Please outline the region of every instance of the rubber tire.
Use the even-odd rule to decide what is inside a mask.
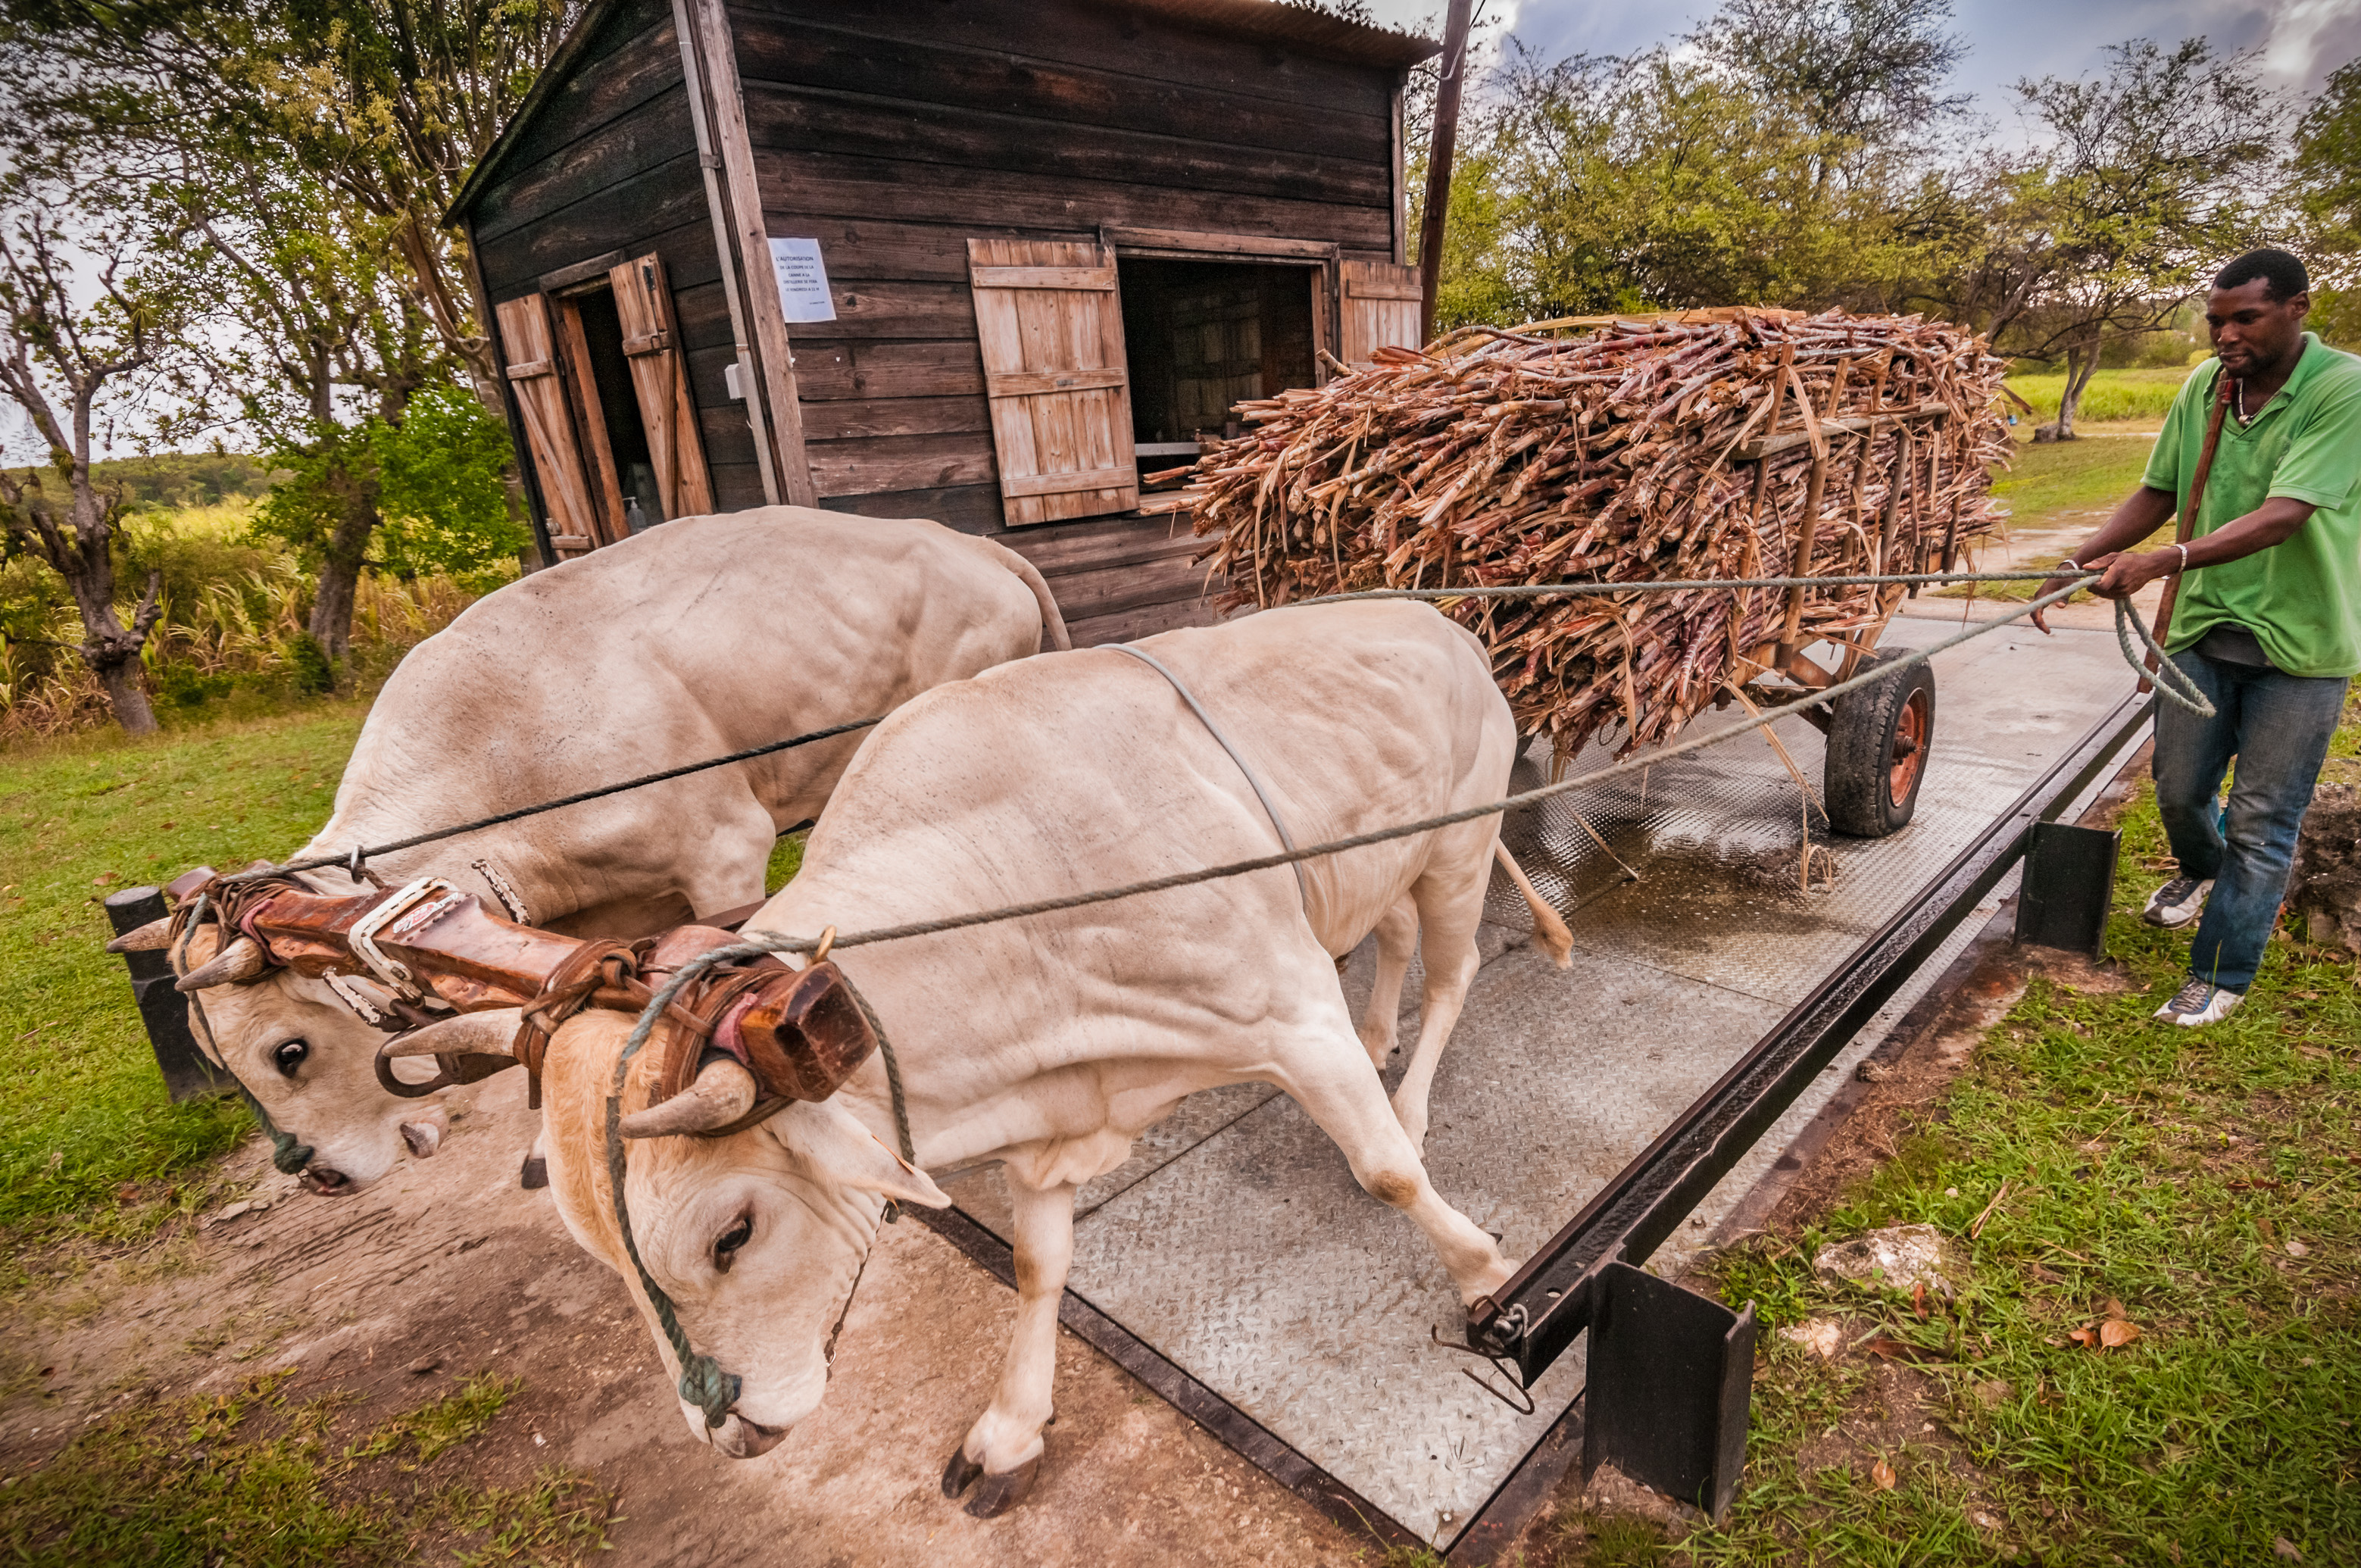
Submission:
[[[1910,821],[1927,774],[1923,762],[1914,776],[1907,798],[1898,804],[1890,799],[1888,787],[1896,729],[1903,710],[1914,693],[1924,691],[1927,706],[1927,745],[1930,748],[1935,728],[1935,680],[1929,664],[1923,661],[1894,671],[1884,679],[1836,699],[1827,737],[1823,800],[1832,828],[1850,836],[1875,839],[1896,833]],[[1868,663],[1861,674],[1894,662],[1904,655],[1885,653]]]

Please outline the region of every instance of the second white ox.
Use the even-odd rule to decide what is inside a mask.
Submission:
[[[1428,1085],[1478,963],[1476,939],[1499,822],[1491,817],[1304,863],[1306,896],[1286,868],[937,936],[861,946],[834,955],[896,1048],[920,1167],[1005,1160],[1014,1212],[1018,1320],[997,1393],[946,1467],[947,1495],[985,1477],[969,1512],[996,1514],[1028,1486],[1049,1416],[1057,1309],[1072,1253],[1075,1189],[1124,1161],[1135,1139],[1191,1092],[1237,1080],[1265,1080],[1292,1096],[1341,1148],[1357,1182],[1422,1231],[1465,1300],[1498,1287],[1511,1270],[1494,1240],[1436,1194],[1421,1159]],[[810,840],[801,872],[745,928],[805,936],[853,931],[1092,890],[1274,851],[1276,830],[1238,765],[1157,672],[1120,652],[1093,651],[1003,667],[916,699],[866,741]],[[938,1207],[949,1201],[925,1173],[900,1162],[884,1061],[874,1055],[834,1094],[721,1137],[656,1135],[724,1124],[751,1106],[754,1082],[734,1059],[711,1054],[692,1087],[652,1110],[644,1051],[625,1094],[629,1206],[638,1249],[695,1343],[743,1384],[719,1428],[684,1401],[692,1429],[738,1457],[763,1453],[822,1400],[829,1335],[854,1288],[887,1198]],[[1138,643],[1180,675],[1261,776],[1296,843],[1310,844],[1499,799],[1517,748],[1512,720],[1476,639],[1423,605],[1372,603],[1272,611],[1217,629],[1171,632]],[[590,1012],[564,1025],[548,1057],[544,1098],[554,1193],[577,1240],[632,1280],[606,1175],[603,1102],[631,1018]],[[1422,1031],[1392,1107],[1379,1081],[1414,938],[1426,972]],[[1377,990],[1356,1037],[1334,961],[1376,930],[1380,946]],[[1540,938],[1565,962],[1566,928],[1525,886]]]
[[[1038,651],[1045,620],[1056,647],[1068,646],[1064,626],[1039,573],[1010,550],[933,523],[780,507],[675,521],[495,591],[407,655],[375,703],[339,784],[333,814],[299,858],[390,841],[892,710],[922,691]],[[779,830],[818,815],[866,732],[856,733],[666,782],[379,858],[368,868],[391,884],[434,873],[535,925],[625,938],[758,901]],[[227,1066],[281,1129],[312,1151],[304,1173],[318,1191],[353,1191],[393,1168],[404,1150],[431,1155],[445,1128],[440,1102],[397,1100],[377,1083],[373,1058],[386,1036],[350,1010],[324,982],[269,966],[250,938],[215,951],[218,927],[196,932],[181,989],[193,990]],[[354,891],[342,871],[304,873],[299,880],[317,893]],[[118,940],[121,946],[161,946],[161,924]]]

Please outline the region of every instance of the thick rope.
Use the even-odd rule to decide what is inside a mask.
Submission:
[[[1434,589],[1376,589],[1293,601],[1295,606],[1370,599],[1449,600],[1473,597],[1527,598],[1769,587],[2038,581],[2061,574],[2037,570],[1997,573],[1937,573],[1576,583]],[[224,882],[332,868],[352,869],[376,858],[699,772],[823,740],[882,722],[883,716],[837,726],[465,823],[374,846],[359,847],[345,855],[315,856],[251,873],[238,873],[218,879]]]
[[[631,1059],[642,1048],[679,990],[712,968],[771,953],[813,953],[941,933],[1133,897],[1257,872],[1432,831],[1532,805],[1765,728],[1782,715],[1773,709],[1727,729],[1692,739],[1598,771],[1477,806],[1296,850],[1091,892],[862,932],[807,938],[761,931],[744,933],[744,939],[698,955],[681,965],[642,1011],[615,1065],[606,1114],[606,1150],[616,1219],[643,1290],[682,1365],[681,1397],[705,1411],[709,1428],[722,1424],[741,1381],[692,1349],[669,1297],[648,1272],[636,1246],[624,1194],[625,1150],[620,1129],[620,1102]],[[1821,703],[1888,679],[1895,670],[1917,663],[2080,592],[2079,582],[1993,620],[1978,623],[1925,650],[1913,651],[1864,674],[1817,691],[1810,700]],[[898,1062],[880,1018],[847,976],[848,988],[876,1035],[889,1088],[897,1138],[904,1161],[917,1166]],[[1402,590],[1348,597],[1450,597],[1447,591]],[[2125,620],[2136,621],[2126,601],[2117,601],[2119,637]],[[2034,574],[2014,574],[2005,580],[2024,580]]]
[[[1410,823],[1370,831],[1295,850],[1146,880],[1110,888],[1002,906],[994,909],[838,935],[833,947],[842,948],[944,933],[1191,886],[1418,835],[1540,803],[1580,788],[1613,780],[1769,726],[1785,714],[1784,707],[1767,711],[1729,728],[1629,758],[1596,771],[1495,801]],[[1927,648],[1905,652],[1861,674],[1809,694],[1810,704],[1826,702],[1889,678],[1896,670],[1927,661],[1950,649],[2065,599],[2081,587],[2077,585],[2031,601],[2003,617],[1976,624]],[[703,956],[708,959],[752,957],[763,953],[814,951],[819,939],[750,931],[739,944]]]
[[[250,876],[270,876],[326,868],[345,868],[365,863],[368,860],[694,773],[829,739],[883,722],[883,716],[832,727],[697,762],[644,775],[526,807],[374,846],[357,848],[348,854],[315,856],[263,871],[224,877],[220,881],[236,883]]]
[[[741,1377],[724,1371],[713,1357],[695,1352],[678,1319],[675,1303],[648,1270],[637,1247],[625,1197],[626,1147],[620,1128],[620,1103],[630,1063],[652,1036],[653,1027],[686,985],[714,968],[777,949],[755,944],[739,943],[708,951],[683,963],[643,1009],[617,1060],[606,1102],[605,1149],[615,1217],[638,1279],[683,1369],[677,1388],[682,1398],[704,1411],[708,1430],[722,1425],[742,1386]],[[847,989],[875,1033],[888,1081],[896,1134],[903,1159],[915,1169],[917,1161],[898,1061],[879,1018],[847,976]],[[834,1342],[844,1322],[841,1315],[829,1337],[828,1360],[832,1361]],[[895,1218],[895,1205],[887,1202],[886,1219]]]

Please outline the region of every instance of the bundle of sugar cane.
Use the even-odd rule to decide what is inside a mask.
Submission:
[[[1989,464],[2007,461],[2007,424],[1993,406],[2004,366],[1971,333],[1922,319],[1730,309],[1653,318],[1549,323],[1513,331],[1464,328],[1420,352],[1392,348],[1325,386],[1239,405],[1249,431],[1202,455],[1185,495],[1212,569],[1227,576],[1226,609],[1368,588],[1861,575],[1949,569],[2003,515],[1989,499]],[[1839,587],[1791,595],[1780,588],[1446,601],[1444,609],[1484,640],[1522,733],[1550,733],[1560,759],[1620,725],[1624,751],[1672,737],[1697,710],[1792,650],[1822,639],[1859,651],[1872,643],[1905,590]]]

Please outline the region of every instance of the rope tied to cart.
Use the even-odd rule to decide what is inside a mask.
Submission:
[[[630,1066],[684,989],[715,969],[773,954],[796,953],[815,963],[836,950],[969,928],[1235,877],[1431,831],[1529,806],[1769,726],[1780,713],[1755,712],[1742,723],[1593,772],[1459,811],[1268,855],[1116,886],[952,916],[842,935],[831,926],[814,938],[758,930],[685,960],[649,998],[616,1060],[605,1108],[605,1152],[613,1212],[640,1285],[680,1366],[679,1396],[704,1413],[708,1430],[722,1426],[742,1384],[712,1356],[696,1351],[668,1295],[645,1266],[636,1245],[626,1197],[628,1162],[620,1109]],[[1889,678],[1894,669],[1916,663],[2072,596],[2094,572],[2075,571],[2076,582],[1995,620],[1975,624],[1924,650],[1911,651],[1886,665],[1820,689],[1810,700],[1822,703]],[[918,1164],[898,1061],[881,1018],[847,974],[845,984],[876,1037],[901,1158],[914,1169]],[[2123,599],[2116,610],[2119,646],[2136,669],[2129,627],[2158,654],[2165,695],[2190,707],[2205,699],[2169,662]],[[1335,598],[1466,597],[1481,589],[1377,590]],[[1912,574],[1906,580],[2026,580],[2051,574]],[[1726,582],[1692,585],[1572,585],[1577,591],[1741,586]],[[1562,586],[1532,586],[1491,591],[1537,593],[1565,590]],[[1763,579],[1760,586],[1790,586],[1791,579]],[[2174,677],[2187,686],[2187,697],[2171,687]]]
[[[2070,567],[2064,571],[1960,572],[1627,581],[1600,581],[1426,588],[1378,588],[1298,600],[1279,609],[1364,600],[1407,599],[1446,603],[1472,598],[1531,598],[1758,588],[2037,582],[2058,576],[2076,576],[2074,586],[1979,627],[1986,631],[2069,598],[2100,571]],[[222,876],[221,884],[330,868],[346,870],[357,883],[366,875],[368,860],[701,772],[835,738],[884,722],[883,716],[856,720],[392,841]],[[2213,707],[2171,661],[2127,601],[2116,600],[2116,631],[2125,658],[2145,680],[2155,679],[2168,700],[2202,718],[2213,717]],[[2152,673],[2133,646],[2134,633],[2158,663]],[[1823,688],[1810,701],[1823,702],[1853,685]],[[1880,677],[1916,659],[1914,654],[1880,667]],[[1649,754],[1656,758],[1678,754],[1692,743]],[[1742,733],[1751,725],[1713,737]],[[1298,859],[1326,851],[1305,850]]]

